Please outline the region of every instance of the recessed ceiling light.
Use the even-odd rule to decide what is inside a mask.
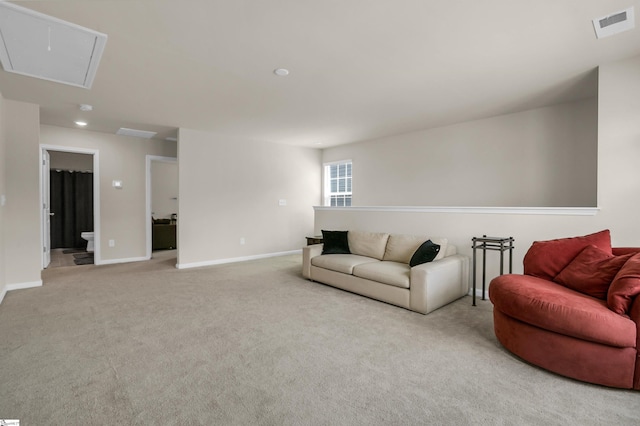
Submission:
[[[283,76],[287,76],[290,73],[289,70],[288,70],[284,68],[278,68],[273,71],[275,75],[283,77]]]
[[[75,121],[75,124],[82,127],[86,126],[89,123],[82,121]]]
[[[93,110],[93,106],[88,104],[80,104],[79,107],[80,110],[86,112],[92,111]]]

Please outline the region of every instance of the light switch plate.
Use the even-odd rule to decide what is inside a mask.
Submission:
[[[121,189],[123,188],[123,184],[121,180],[113,180],[112,182],[112,186],[117,189]]]

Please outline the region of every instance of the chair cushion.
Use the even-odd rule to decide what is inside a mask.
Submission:
[[[640,294],[640,252],[629,258],[619,271],[615,277],[609,288],[607,299],[607,303],[610,309],[621,315],[625,315],[629,313],[634,298]]]
[[[609,230],[604,230],[597,233],[579,237],[567,238],[544,241],[535,241],[529,249],[526,254],[523,261],[524,265],[524,274],[534,276],[548,280],[553,280],[586,246],[593,245],[607,253],[612,254],[610,234]]]
[[[574,291],[550,281],[531,276],[510,274],[500,276],[491,281],[489,289],[490,298],[497,310],[515,319],[540,328],[580,339],[617,347],[636,347],[636,324],[631,320],[608,309],[606,302]]]
[[[615,256],[590,245],[585,248],[555,277],[554,281],[564,286],[599,299],[606,300],[609,287],[617,273],[624,264],[633,254],[628,254],[620,256]]]
[[[374,258],[378,260],[382,260],[384,256],[385,250],[389,236],[387,233],[380,233],[357,231],[349,231],[348,236],[349,247],[352,254],[370,257]]]
[[[385,261],[381,261],[377,262],[361,264],[354,267],[353,270],[353,275],[356,276],[385,284],[403,288],[410,288],[410,266],[404,263]]]
[[[347,274],[353,274],[353,268],[358,265],[371,262],[378,263],[379,261],[373,258],[350,254],[330,254],[328,255],[324,255],[313,257],[311,260],[311,264],[318,267],[335,271]]]

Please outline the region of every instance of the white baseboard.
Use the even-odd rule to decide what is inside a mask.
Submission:
[[[231,263],[262,259],[266,258],[297,254],[301,253],[301,249],[290,251],[280,252],[249,256],[215,260],[198,262],[190,263],[176,264],[177,269],[185,269],[198,267],[209,266]]]
[[[476,298],[481,300],[482,298],[482,289],[476,289]],[[473,289],[470,289],[468,293],[469,297],[473,295]],[[485,291],[485,299],[489,300],[488,299],[488,291],[489,290]]]
[[[37,280],[39,281],[21,283],[7,284],[6,287],[6,291],[10,291],[15,290],[33,288],[42,286],[43,284],[42,280]]]
[[[0,302],[1,304],[5,296],[8,291],[24,289],[39,287],[43,285],[42,280],[37,281],[21,283],[7,284],[0,294]]]
[[[111,259],[101,260],[94,264],[99,265],[115,264],[124,263],[137,262],[151,260],[146,256],[144,257],[129,258]]]

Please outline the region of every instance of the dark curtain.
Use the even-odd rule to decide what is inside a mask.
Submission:
[[[51,248],[86,248],[86,241],[81,238],[81,232],[93,232],[93,173],[50,170],[50,211],[55,214],[51,217]]]

